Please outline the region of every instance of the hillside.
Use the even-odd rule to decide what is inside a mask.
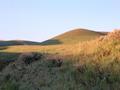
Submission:
[[[101,36],[106,35],[106,33],[102,32],[97,32],[85,29],[74,29],[76,30],[72,30],[57,36],[53,38],[46,41],[42,42],[43,45],[47,45],[62,44],[74,44],[80,42],[92,40]]]
[[[23,52],[23,53],[19,55],[18,59],[11,63],[3,69],[0,73],[0,90],[120,90],[120,30],[118,30],[112,32],[105,36],[102,36],[94,40],[80,43],[79,44],[71,45],[41,46],[14,46],[8,47],[8,49],[3,50],[3,53],[7,53],[12,54]],[[30,53],[33,51],[35,53]],[[31,52],[29,53],[24,53],[26,52]]]
[[[40,43],[31,41],[20,40],[16,40],[4,41],[0,40],[0,46],[9,46],[22,45],[38,45]]]

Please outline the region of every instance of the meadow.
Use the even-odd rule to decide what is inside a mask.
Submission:
[[[112,32],[111,32],[104,36],[102,36],[93,40],[83,42],[79,42],[74,44],[44,45],[25,45],[9,46],[5,46],[0,48],[0,59],[3,60],[12,60],[17,59],[13,62],[9,63],[10,64],[1,69],[0,76],[0,89],[3,90],[120,90],[120,30],[116,30]],[[26,57],[29,57],[35,53],[30,53],[33,52],[44,55],[39,60],[35,61],[34,61],[28,65],[22,62]],[[15,64],[15,68],[13,68],[13,63]],[[29,61],[30,59],[27,58]]]

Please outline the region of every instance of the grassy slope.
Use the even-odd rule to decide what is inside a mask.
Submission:
[[[99,36],[107,34],[105,33],[92,31],[85,29],[76,29],[71,31],[70,31],[55,37],[42,43],[43,44],[49,45],[50,43],[50,45],[53,44],[74,44],[79,42],[92,40],[99,37]]]
[[[13,90],[24,90],[34,90],[38,89],[47,90],[120,90],[120,85],[119,87],[120,81],[120,31],[116,31],[112,33],[111,33],[106,36],[92,41],[71,45],[64,45],[44,46],[13,46],[9,47],[6,49],[4,49],[4,53],[5,52],[13,53],[34,51],[41,52],[47,52],[53,55],[50,56],[52,57],[47,57],[47,56],[40,60],[35,62],[30,65],[26,65],[17,63],[17,60],[15,63],[17,68],[13,68],[12,64],[5,69],[4,69],[2,73],[0,73],[0,89],[2,86],[2,90]],[[53,60],[55,55],[56,57],[54,58],[58,59],[60,58],[65,61],[63,61],[63,65],[60,67],[51,67],[55,65],[54,64],[49,62],[50,61],[49,59],[53,58]],[[17,70],[21,67],[23,67],[23,69]],[[60,57],[59,55],[66,56],[64,57]]]

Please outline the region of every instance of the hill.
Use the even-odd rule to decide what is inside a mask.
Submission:
[[[40,43],[38,42],[29,41],[21,40],[14,40],[6,41],[0,40],[0,46],[9,46],[22,45],[38,45]]]
[[[73,30],[72,30],[57,36],[53,38],[43,42],[40,44],[47,45],[62,44],[74,44],[80,42],[92,40],[99,37],[103,35],[106,35],[106,31],[105,33],[103,32],[98,32],[85,29],[75,29]]]

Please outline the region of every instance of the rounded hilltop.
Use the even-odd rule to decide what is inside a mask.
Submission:
[[[46,41],[42,42],[43,45],[47,45],[62,44],[75,44],[80,42],[92,40],[104,35],[106,35],[106,33],[93,31],[91,30],[80,28],[76,28],[78,29],[74,29],[59,35],[53,38]]]

